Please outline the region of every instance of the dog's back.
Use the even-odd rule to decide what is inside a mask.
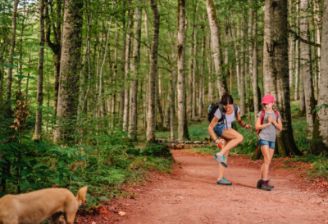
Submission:
[[[62,188],[49,188],[47,189],[40,190],[32,192],[16,195],[7,195],[1,198],[0,199],[0,224],[17,224],[21,223],[32,224],[40,223],[52,215],[57,212],[67,212],[68,210],[75,214],[78,208],[79,204],[77,200],[73,194],[69,190]]]

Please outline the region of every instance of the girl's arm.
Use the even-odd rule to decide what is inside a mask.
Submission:
[[[279,130],[277,131],[281,131],[282,129],[282,122],[280,117],[279,116],[278,121],[274,121],[273,119],[272,123],[276,128],[277,129]]]
[[[255,127],[257,131],[267,127],[272,123],[270,122],[264,124],[261,124],[261,119],[259,116],[256,121]]]
[[[208,132],[213,141],[215,141],[216,144],[218,140],[218,137],[214,131],[214,128],[216,124],[217,124],[219,119],[215,116],[214,116],[208,127]]]

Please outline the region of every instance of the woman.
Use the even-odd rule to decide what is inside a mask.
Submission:
[[[232,183],[224,177],[224,169],[228,166],[227,161],[228,156],[230,150],[240,144],[243,140],[243,136],[238,132],[232,128],[232,122],[237,120],[240,125],[245,128],[250,128],[250,125],[244,123],[241,119],[240,114],[240,110],[238,106],[233,104],[233,100],[232,96],[226,93],[222,96],[219,107],[216,111],[213,118],[210,123],[208,129],[209,134],[216,144],[220,145],[221,141],[220,138],[225,138],[226,142],[222,147],[220,152],[216,153],[214,157],[219,163],[219,175],[216,183],[220,185],[231,185]]]

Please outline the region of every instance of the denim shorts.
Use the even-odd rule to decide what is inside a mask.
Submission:
[[[223,123],[219,123],[215,125],[214,130],[214,131],[218,137],[222,136],[223,132],[225,128],[225,124]]]
[[[259,144],[260,146],[264,145],[268,145],[270,149],[275,149],[275,141],[269,141],[261,139],[259,140]]]

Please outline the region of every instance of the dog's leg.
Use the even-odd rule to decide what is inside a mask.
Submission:
[[[66,218],[67,224],[74,224],[76,214],[75,213],[75,212],[67,214],[66,213]]]
[[[66,220],[65,213],[61,212],[58,212],[51,216],[50,220],[49,218],[49,223],[52,224],[66,224]]]

